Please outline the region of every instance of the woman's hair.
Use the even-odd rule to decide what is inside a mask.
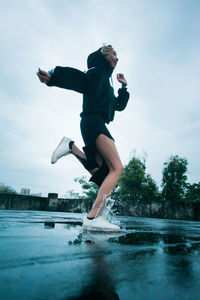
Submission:
[[[100,51],[102,54],[103,55],[107,56],[108,55],[114,50],[112,46],[110,45],[103,45],[103,46]]]

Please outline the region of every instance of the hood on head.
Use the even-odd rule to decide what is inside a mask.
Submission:
[[[102,47],[96,51],[90,54],[87,59],[87,65],[88,69],[92,68],[93,67],[97,67],[103,69],[110,77],[113,71],[113,67],[110,65],[109,61],[106,60],[104,55],[101,52]]]

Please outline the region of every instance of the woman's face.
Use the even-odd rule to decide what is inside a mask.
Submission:
[[[111,67],[115,68],[117,64],[118,60],[117,54],[116,53],[114,49],[107,55],[106,56],[105,58],[110,62]]]

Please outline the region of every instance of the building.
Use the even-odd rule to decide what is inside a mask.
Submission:
[[[24,195],[30,195],[30,189],[28,188],[22,188],[21,190],[21,194]]]

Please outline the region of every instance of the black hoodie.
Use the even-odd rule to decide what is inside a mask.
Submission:
[[[51,74],[51,78],[47,85],[50,86],[57,86],[59,87],[73,90],[83,94],[83,110],[80,116],[82,117],[88,114],[94,113],[103,115],[106,123],[113,121],[114,117],[115,111],[120,111],[124,110],[126,106],[129,99],[129,94],[126,88],[120,88],[118,91],[118,97],[115,97],[113,88],[111,87],[109,79],[112,74],[113,69],[110,64],[100,52],[101,48],[96,51],[90,54],[87,61],[88,71],[85,73],[73,68],[65,67],[61,67],[57,66],[54,70],[49,72]]]

